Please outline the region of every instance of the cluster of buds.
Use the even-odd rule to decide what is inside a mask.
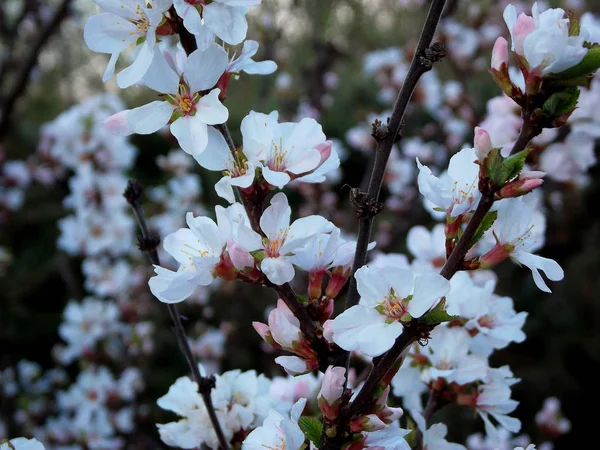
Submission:
[[[310,372],[318,367],[318,357],[315,351],[311,347],[311,343],[304,335],[300,327],[300,322],[283,300],[279,299],[277,303],[277,307],[270,312],[268,318],[268,325],[260,322],[252,322],[253,327],[266,343],[276,350],[284,350],[297,356],[279,356],[274,360],[283,367],[288,374],[294,376]]]
[[[569,17],[565,11],[559,8],[552,8],[539,13],[537,3],[532,7],[532,17],[522,13],[518,17],[515,7],[510,5],[504,10],[504,18],[510,33],[512,42],[511,49],[514,53],[519,71],[511,71],[509,67],[509,58],[508,43],[502,36],[497,39],[493,48],[490,73],[503,92],[529,113],[534,124],[541,128],[559,127],[565,124],[576,107],[579,94],[578,86],[588,86],[592,79],[592,75],[600,66],[600,48],[597,44],[589,42],[589,34],[574,17]]]

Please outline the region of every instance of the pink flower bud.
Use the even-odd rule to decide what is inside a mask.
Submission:
[[[350,274],[350,269],[346,270],[343,266],[337,266],[333,271],[327,286],[325,294],[327,298],[336,298],[340,291],[345,285],[348,279]]]
[[[254,259],[250,253],[242,249],[238,244],[233,241],[229,241],[227,244],[227,250],[229,254],[231,260],[236,269],[241,271],[248,267],[254,267]]]
[[[268,317],[268,323],[273,339],[285,349],[291,350],[301,342],[303,338],[303,335],[300,329],[300,322],[280,298],[277,303],[277,307],[271,311]]]
[[[255,321],[251,323],[255,330],[266,343],[277,349],[281,349],[281,346],[275,342],[270,331],[269,327],[265,324],[260,322]]]
[[[511,34],[513,39],[513,46],[516,53],[520,55],[524,55],[523,44],[525,39],[529,34],[535,30],[536,26],[533,17],[527,15],[522,12],[518,17]]]
[[[336,367],[330,364],[325,373],[322,382],[321,390],[319,391],[318,398],[323,398],[328,404],[332,404],[340,399],[344,390],[345,377],[346,369],[342,367]]]
[[[352,432],[356,433],[364,431],[370,432],[375,431],[381,430],[386,428],[386,424],[375,414],[370,414],[361,417],[355,420],[350,423],[350,428]]]
[[[482,163],[489,154],[493,148],[490,136],[488,132],[480,127],[476,127],[475,130],[474,144],[476,152],[477,158]]]
[[[539,178],[532,178],[530,179],[524,179],[515,181],[508,184],[501,189],[498,194],[498,197],[503,198],[508,198],[521,196],[526,194],[532,191],[543,184],[543,179]]]
[[[491,69],[499,71],[503,71],[507,70],[508,62],[508,44],[506,40],[502,37],[498,37],[494,45],[492,52],[491,65]]]

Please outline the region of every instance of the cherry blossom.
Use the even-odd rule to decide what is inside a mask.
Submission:
[[[117,60],[121,52],[133,44],[143,40],[136,57],[132,64],[117,75],[117,82],[120,88],[128,87],[140,81],[148,70],[152,62],[156,47],[157,28],[163,19],[163,14],[172,5],[172,0],[156,0],[152,3],[152,7],[147,7],[147,2],[140,0],[94,0],[104,12],[90,17],[86,23],[84,30],[84,39],[90,49],[97,52],[112,54],[103,77],[104,82],[108,81],[113,76]]]
[[[221,124],[228,119],[228,110],[219,100],[220,89],[212,89],[227,67],[227,53],[215,42],[205,50],[197,50],[190,54],[181,71],[171,65],[161,52],[156,52],[152,64],[144,77],[144,83],[164,97],[164,101],[155,101],[146,105],[119,113],[108,119],[105,123],[108,130],[121,135],[138,134],[151,134],[170,122],[170,129],[184,151],[192,155],[203,153],[208,143],[207,125]]]
[[[370,356],[377,356],[390,349],[395,340],[403,331],[403,322],[420,317],[451,289],[449,282],[436,273],[432,272],[416,276],[408,269],[401,269],[392,266],[374,267],[365,266],[356,272],[357,287],[361,297],[358,305],[351,307],[335,318],[332,325],[333,339],[340,347],[350,351],[359,350]],[[379,339],[372,339],[375,334]]]

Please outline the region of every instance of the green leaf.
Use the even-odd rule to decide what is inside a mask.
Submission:
[[[503,164],[507,168],[508,172],[508,180],[515,178],[523,169],[525,161],[529,153],[529,149],[524,150],[504,159]]]
[[[322,432],[322,424],[320,420],[314,417],[302,416],[299,420],[298,424],[305,435],[317,448],[320,444],[320,440]]]
[[[473,247],[483,236],[486,231],[489,230],[497,218],[498,211],[491,211],[486,214],[476,230],[474,235],[470,243],[470,247]]]
[[[571,86],[551,95],[545,102],[542,107],[542,110],[545,115],[552,119],[562,116],[563,114],[572,112],[576,107],[580,92],[579,87]]]
[[[499,149],[494,148],[489,154],[485,161],[485,166],[488,174],[492,182],[497,186],[503,186],[507,179],[509,174],[507,169],[503,163],[503,158],[500,153]]]
[[[452,316],[448,314],[445,309],[446,301],[444,297],[436,306],[436,307],[420,318],[419,321],[421,324],[430,325],[437,325],[441,323],[446,322],[452,321],[458,319],[458,316]]]
[[[588,51],[582,60],[576,65],[557,74],[552,74],[552,79],[568,79],[580,77],[594,73],[600,66],[600,46],[594,44]]]

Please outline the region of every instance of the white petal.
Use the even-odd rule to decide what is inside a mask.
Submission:
[[[150,44],[147,39],[142,45],[136,58],[130,66],[122,70],[117,76],[117,85],[122,89],[131,86],[141,80],[149,68],[154,56],[154,43]]]
[[[283,258],[279,257],[280,258],[265,258],[261,263],[261,270],[271,282],[277,285],[281,285],[290,281],[293,279],[295,272],[292,264]]]
[[[136,26],[130,22],[110,13],[104,13],[91,16],[87,21],[84,28],[84,39],[87,45],[92,51],[104,53],[119,53],[136,40],[138,35],[130,34],[136,32]]]
[[[134,133],[141,134],[150,134],[158,130],[167,124],[173,112],[173,106],[167,102],[161,101],[155,101],[149,104],[130,110],[126,115],[127,121],[131,129]]]
[[[207,125],[196,115],[192,116],[184,116],[179,118],[172,123],[170,127],[171,133],[176,137],[181,148],[187,153],[191,155],[201,154],[206,149],[208,142],[208,136]]]
[[[203,16],[206,26],[210,28],[218,37],[227,43],[232,45],[236,45],[242,42],[246,36],[248,25],[245,16],[245,9],[240,7],[232,7],[215,2],[204,6],[203,11]]]
[[[197,111],[194,117],[199,117],[203,122],[209,125],[213,125],[225,123],[228,120],[229,114],[227,109],[219,100],[220,89],[214,89],[199,100],[197,104]]]
[[[193,155],[197,162],[203,167],[208,170],[215,171],[221,171],[227,169],[227,163],[232,157],[229,149],[222,135],[212,127],[208,127],[208,142],[206,147],[206,151]]]
[[[262,170],[263,177],[270,185],[275,186],[281,189],[288,183],[290,182],[291,178],[287,173],[283,172],[275,171],[263,165]]]
[[[231,204],[235,203],[235,196],[231,182],[231,176],[223,176],[215,185],[215,190],[218,196],[226,200]]]
[[[407,308],[412,317],[419,318],[439,299],[447,294],[450,290],[450,282],[437,273],[428,273],[416,277],[412,300],[408,304]]]
[[[184,75],[188,82],[193,92],[197,92],[207,90],[213,88],[226,69],[228,64],[228,57],[226,51],[219,45],[213,42],[205,51],[197,50],[189,55],[184,71]]]
[[[530,269],[532,273],[536,286],[542,291],[550,293],[551,291],[544,281],[539,272],[541,270],[551,281],[559,281],[563,279],[564,275],[564,271],[556,261],[526,252],[522,251],[513,253],[512,257],[516,260]]]
[[[155,51],[152,61],[149,67],[143,78],[143,81],[146,86],[160,93],[178,94],[179,76],[168,63],[162,51]]]

